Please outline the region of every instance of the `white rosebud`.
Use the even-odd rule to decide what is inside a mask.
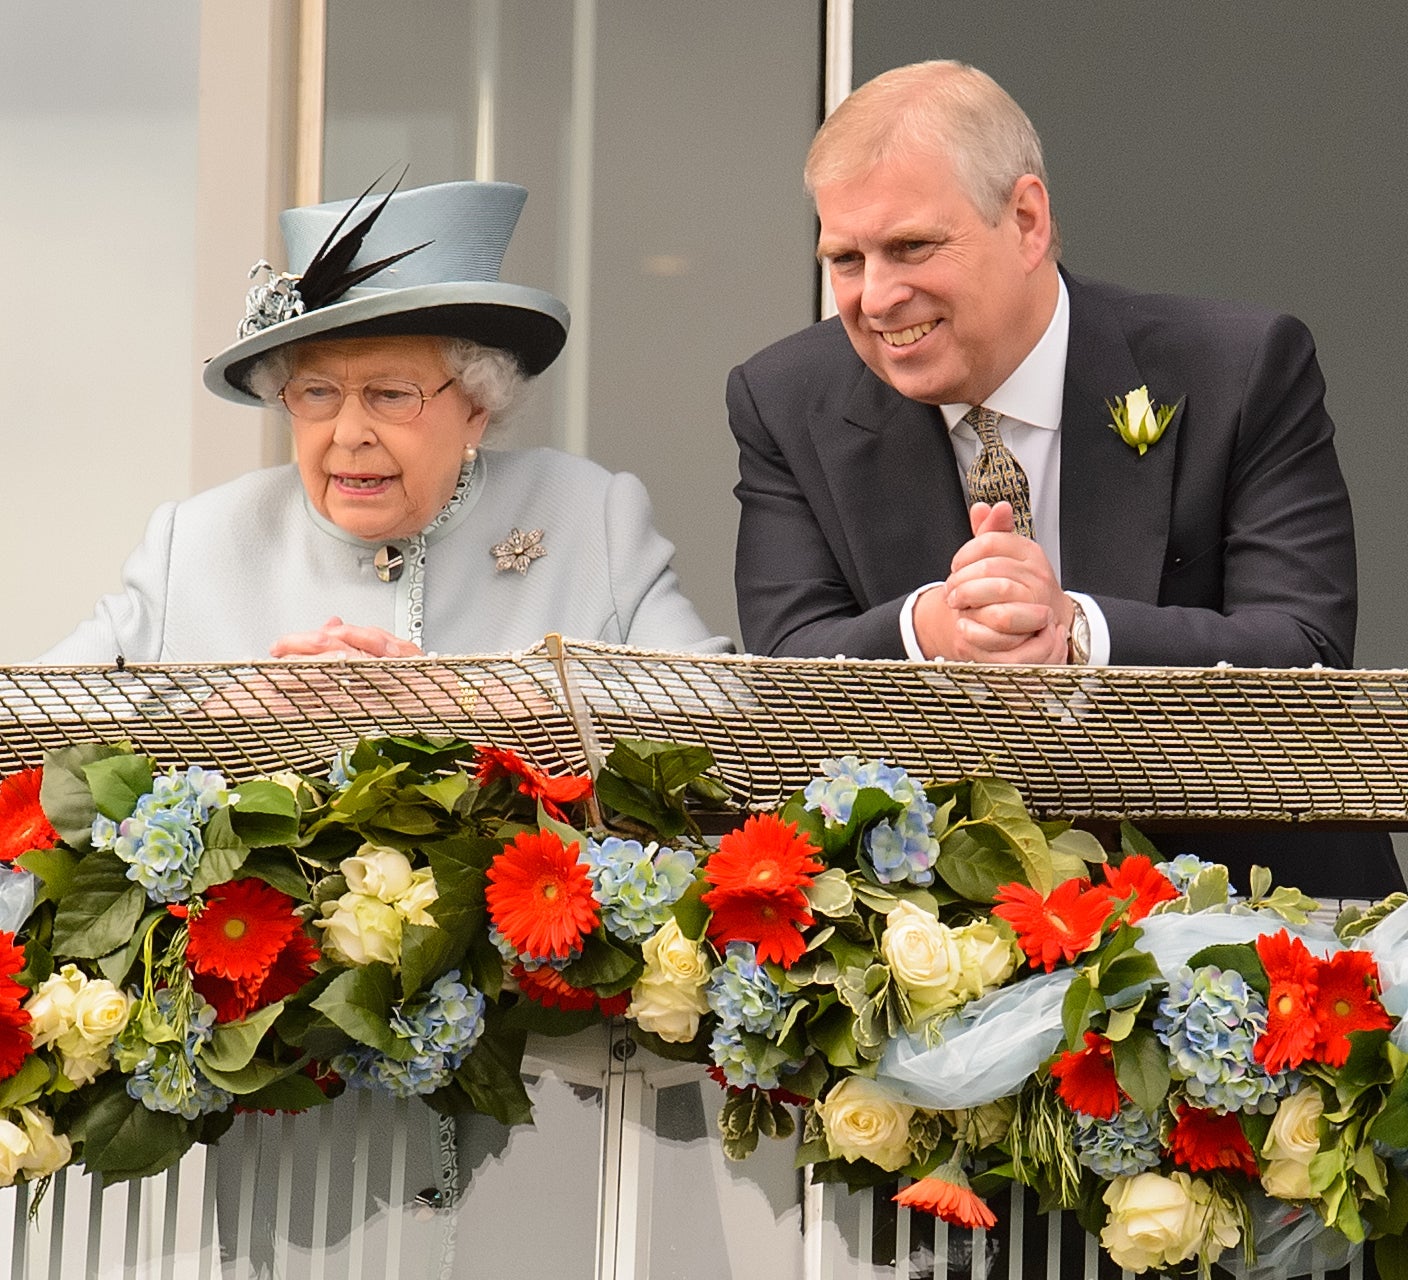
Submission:
[[[1202,1181],[1179,1171],[1167,1176],[1153,1172],[1114,1179],[1102,1197],[1112,1210],[1099,1239],[1116,1265],[1137,1273],[1156,1268],[1167,1269],[1198,1254],[1210,1263],[1239,1241],[1240,1231],[1235,1210]]]
[[[933,914],[907,901],[901,901],[886,915],[886,926],[881,939],[881,952],[895,980],[910,1001],[915,1022],[954,1008],[981,994],[981,984],[974,982],[972,973],[965,973],[964,959],[957,931],[939,921]]]
[[[701,946],[683,934],[673,917],[644,943],[642,949],[645,971],[632,989],[632,1002],[626,1014],[643,1028],[673,1043],[689,1043],[697,1033],[700,1017],[709,1010],[704,990],[708,980],[710,966]]]
[[[427,909],[439,896],[433,873],[427,868],[413,871],[411,885],[403,894],[396,898],[393,904],[406,923],[433,927],[437,922]]]
[[[325,947],[335,958],[355,966],[377,961],[395,965],[399,963],[402,926],[401,916],[394,907],[371,895],[349,892],[334,901],[321,904],[324,918],[313,922],[325,930]]]
[[[999,986],[1015,972],[1020,957],[1016,948],[996,927],[985,921],[977,921],[956,930],[965,974],[972,986],[976,986],[981,994]]]
[[[72,1030],[75,1018],[75,1007],[84,976],[76,964],[66,964],[39,984],[23,1006],[32,1019],[29,1028],[35,1048],[43,1048],[58,1041]]]
[[[1309,1167],[1320,1146],[1319,1129],[1324,1107],[1319,1089],[1307,1085],[1279,1103],[1261,1153],[1269,1162],[1262,1176],[1262,1185],[1267,1194],[1286,1200],[1305,1200],[1313,1197],[1309,1176]]]
[[[831,1090],[823,1101],[816,1103],[816,1111],[823,1124],[829,1151],[833,1157],[851,1160],[867,1160],[892,1173],[902,1168],[910,1161],[909,1126],[915,1107],[893,1094],[877,1082],[860,1076],[848,1076]]]
[[[1129,435],[1132,443],[1141,443],[1145,445],[1152,443],[1158,434],[1157,420],[1151,405],[1147,385],[1128,392],[1125,399]]]
[[[356,855],[343,860],[340,867],[350,890],[355,893],[373,896],[385,903],[393,903],[411,888],[413,872],[412,866],[407,856],[394,848],[369,844],[362,845]]]
[[[50,1117],[29,1107],[20,1106],[12,1113],[16,1119],[0,1119],[0,1185],[10,1186],[22,1175],[29,1179],[38,1179],[52,1174],[69,1163],[72,1154],[71,1143],[67,1137],[55,1134]]]
[[[104,1049],[120,1034],[127,1024],[132,1004],[131,998],[106,979],[90,979],[84,983],[74,1002],[74,1031],[89,1050]]]

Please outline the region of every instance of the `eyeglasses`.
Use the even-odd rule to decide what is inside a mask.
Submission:
[[[456,381],[453,376],[433,392],[427,393],[415,383],[393,379],[377,379],[353,388],[323,378],[295,378],[286,383],[278,394],[292,416],[316,422],[330,421],[338,416],[349,393],[355,392],[369,415],[377,421],[392,424],[406,423],[417,418],[428,401],[436,397]]]

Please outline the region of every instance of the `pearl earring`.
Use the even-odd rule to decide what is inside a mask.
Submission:
[[[464,452],[464,460],[466,465],[472,466],[477,461],[478,453],[477,447],[473,444],[465,445]]]

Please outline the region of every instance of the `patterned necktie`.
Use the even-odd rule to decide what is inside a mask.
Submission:
[[[1032,536],[1030,497],[1028,480],[1019,462],[1005,444],[998,429],[1001,414],[987,407],[974,406],[963,419],[975,431],[983,447],[967,471],[969,503],[980,501],[992,504],[1007,500],[1012,506],[1016,531],[1027,538]]]

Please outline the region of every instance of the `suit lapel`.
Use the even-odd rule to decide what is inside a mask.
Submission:
[[[868,607],[905,594],[923,583],[947,577],[953,556],[970,534],[965,505],[949,435],[939,410],[901,396],[863,367],[840,418],[815,418],[813,437],[851,555],[858,585]]]
[[[1140,372],[1116,318],[1119,300],[1106,298],[1099,290],[1067,276],[1071,313],[1061,427],[1061,577],[1068,589],[1157,603],[1169,534],[1173,481],[1184,388],[1157,385],[1152,374]],[[1112,429],[1107,403],[1146,383],[1154,403],[1181,402],[1164,435],[1141,456]]]

